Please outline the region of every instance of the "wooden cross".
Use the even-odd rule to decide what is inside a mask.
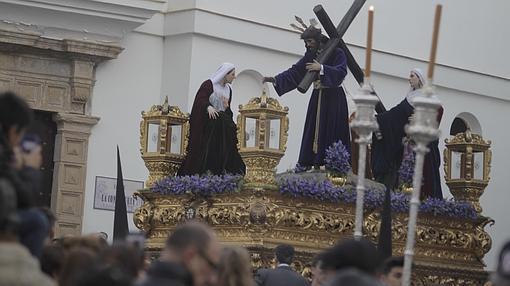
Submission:
[[[341,48],[345,53],[347,61],[347,66],[360,86],[364,80],[364,73],[356,61],[341,37],[343,36],[355,17],[359,12],[366,1],[367,0],[355,0],[354,2],[336,29],[335,27],[322,5],[315,6],[313,10],[322,26],[330,39],[326,44],[324,49],[318,56],[317,60],[321,65],[328,59],[335,49],[337,47]],[[317,76],[318,71],[308,71],[298,87],[298,90],[303,93],[307,91],[313,81]],[[376,107],[376,112],[379,113],[386,111],[384,106],[380,100]]]

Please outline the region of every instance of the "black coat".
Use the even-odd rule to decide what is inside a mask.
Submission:
[[[307,280],[302,276],[287,266],[280,266],[274,269],[259,269],[255,275],[255,281],[258,286],[308,286],[309,284]]]
[[[156,261],[151,265],[147,271],[146,277],[141,282],[136,284],[136,286],[193,286],[192,278],[189,272],[182,266],[178,264],[169,262]]]

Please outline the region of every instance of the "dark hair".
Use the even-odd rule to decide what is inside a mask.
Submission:
[[[196,247],[198,251],[205,251],[211,239],[211,235],[208,230],[206,226],[196,222],[190,222],[177,227],[167,239],[166,242],[166,246],[174,251],[178,253],[190,246]]]
[[[320,40],[322,34],[321,33],[321,29],[319,28],[315,28],[315,27],[311,25],[305,29],[300,36],[300,38],[304,40],[309,39],[314,39],[318,41]]]
[[[275,249],[275,252],[276,258],[279,263],[291,264],[293,260],[294,256],[294,247],[290,245],[286,244],[280,244],[282,245],[278,245]]]
[[[79,247],[69,251],[65,258],[61,273],[60,272],[58,284],[60,286],[75,286],[80,278],[84,275],[87,275],[93,267],[97,262],[97,255],[91,249]]]
[[[28,126],[32,122],[33,118],[33,112],[25,101],[12,92],[5,92],[0,94],[0,128],[6,137],[9,128],[16,127],[18,131]]]
[[[107,266],[99,264],[99,265],[93,267],[90,272],[80,276],[76,281],[75,285],[80,286],[88,286],[92,285],[97,286],[128,286],[132,285],[132,279],[127,274],[117,267]]]
[[[113,245],[103,250],[100,256],[100,260],[110,266],[115,267],[121,270],[132,279],[136,278],[143,267],[145,258],[143,250],[133,245],[128,244],[123,242],[115,242]]]
[[[316,40],[318,44],[325,44],[329,39],[329,38],[321,33],[321,29],[320,28],[316,28],[313,26],[309,26],[300,36],[301,39],[304,40],[308,39],[312,39]]]
[[[9,178],[16,189],[20,188],[19,183],[11,174],[12,170],[9,164],[13,155],[12,149],[9,143],[8,133],[11,128],[15,127],[18,132],[27,127],[32,122],[33,114],[27,103],[21,98],[11,92],[0,93],[0,176],[5,176]]]
[[[49,276],[56,279],[55,275],[59,275],[63,266],[64,261],[65,253],[64,249],[59,245],[46,245],[43,249],[40,261],[41,266],[41,270]]]
[[[382,269],[382,273],[386,275],[391,272],[394,267],[403,267],[404,263],[404,258],[400,256],[398,257],[390,257],[384,261]]]
[[[377,286],[381,285],[375,278],[357,269],[351,268],[340,271],[336,276],[334,276],[328,285],[333,286],[353,285],[360,286]]]
[[[375,274],[381,264],[380,256],[377,250],[373,244],[367,240],[359,240],[348,239],[340,242],[331,248],[325,251],[322,258],[322,269],[332,270],[336,270],[336,271],[348,268],[355,268],[370,274]]]

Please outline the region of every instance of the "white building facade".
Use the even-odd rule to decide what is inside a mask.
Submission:
[[[75,40],[122,48],[117,55],[95,62],[91,92],[85,106],[84,115],[98,121],[90,127],[85,163],[82,198],[77,216],[83,233],[100,232],[113,233],[113,211],[94,209],[95,182],[97,176],[116,177],[116,144],[121,149],[124,179],[145,181],[148,173],[140,156],[139,133],[140,113],[168,96],[170,104],[190,112],[197,88],[223,62],[235,63],[238,77],[233,86],[233,108],[262,93],[261,77],[274,75],[296,62],[304,52],[304,44],[289,26],[296,14],[304,19],[314,18],[312,10],[317,3],[312,1],[158,0],[44,0],[28,1],[0,0],[0,30],[13,31],[55,41]],[[510,22],[503,11],[510,11],[510,1],[500,0],[487,2],[471,0],[467,1],[368,0],[343,38],[359,63],[363,67],[368,5],[375,5],[374,49],[372,82],[387,108],[395,106],[408,92],[407,78],[411,69],[417,67],[426,70],[432,31],[432,23],[435,3],[444,4],[435,76],[436,90],[445,110],[441,124],[441,150],[449,136],[451,124],[456,117],[464,119],[473,130],[492,142],[493,157],[490,183],[480,201],[485,215],[495,219],[496,225],[487,228],[493,240],[492,250],[485,258],[489,271],[495,268],[496,255],[502,244],[510,238],[510,224],[505,222],[510,213],[506,203],[510,201],[506,180],[510,167],[510,138],[504,127],[510,116],[510,61],[502,49],[510,45],[507,28]],[[289,107],[290,130],[287,150],[278,168],[278,172],[294,167],[297,160],[309,95],[295,91],[278,98],[281,104]],[[335,24],[339,22],[352,1],[328,1],[321,2]],[[350,75],[345,82],[349,94],[356,92],[357,84]],[[272,87],[267,86],[270,96],[277,96]],[[130,229],[136,230],[130,216]],[[60,203],[51,202],[57,209]]]

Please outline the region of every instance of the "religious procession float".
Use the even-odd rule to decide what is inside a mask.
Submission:
[[[146,251],[155,256],[162,248],[169,233],[178,225],[193,219],[205,222],[215,230],[222,243],[246,247],[250,252],[254,269],[271,266],[274,262],[273,248],[282,243],[294,245],[297,256],[292,266],[305,276],[309,276],[312,256],[345,238],[367,239],[377,243],[380,232],[382,211],[387,188],[382,184],[365,178],[368,146],[378,126],[374,116],[379,101],[370,86],[371,25],[369,24],[366,67],[360,81],[361,88],[354,97],[357,107],[356,116],[350,126],[356,132],[358,148],[356,170],[352,170],[349,160],[349,153],[341,142],[332,145],[326,150],[325,167],[303,172],[296,170],[276,174],[276,167],[286,150],[289,126],[288,109],[262,91],[260,95],[239,106],[237,121],[237,147],[246,167],[246,175],[212,174],[175,176],[186,155],[190,130],[189,115],[166,102],[143,112],[140,127],[141,155],[150,173],[145,189],[137,193],[144,203],[134,214],[135,225],[146,234]],[[443,165],[446,183],[454,198],[450,200],[420,197],[423,165],[428,143],[438,138],[437,110],[440,104],[433,94],[432,82],[435,57],[435,44],[433,43],[428,73],[428,84],[423,87],[423,96],[414,100],[414,114],[405,132],[415,142],[414,153],[405,156],[398,172],[400,185],[390,193],[391,241],[394,256],[405,256],[404,280],[415,285],[482,285],[486,278],[483,257],[491,249],[491,239],[484,228],[493,221],[484,215],[478,201],[489,181],[491,155],[490,142],[478,135],[466,131],[446,140]],[[336,31],[329,31],[325,12],[317,7],[314,11],[336,47],[343,42],[341,38],[346,29],[341,22]],[[439,5],[436,15],[433,41],[437,44],[437,32],[441,10]],[[354,16],[365,1],[357,1],[353,4]],[[481,163],[481,172],[475,170],[475,165]],[[452,168],[452,164],[458,164],[460,168]],[[348,67],[353,71],[352,60]]]

